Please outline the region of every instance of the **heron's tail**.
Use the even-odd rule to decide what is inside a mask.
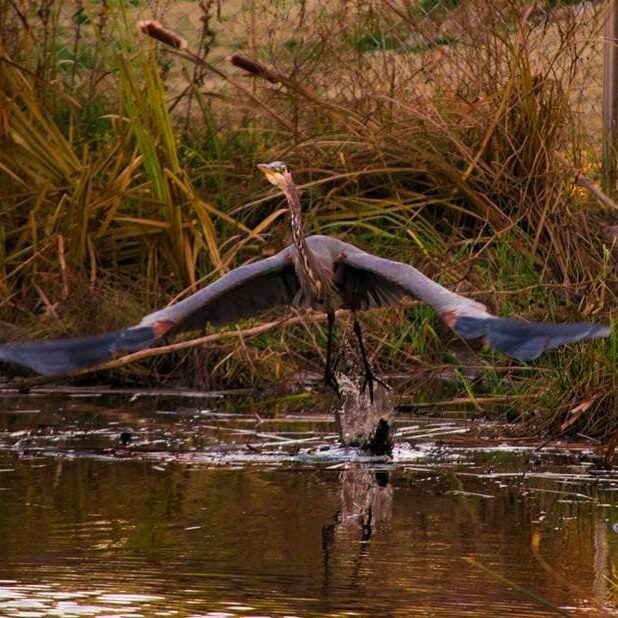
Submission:
[[[582,340],[607,337],[611,332],[610,326],[585,322],[577,323],[538,323],[492,317],[480,318],[465,316],[460,316],[454,324],[454,331],[460,336],[466,339],[483,338],[490,347],[520,360],[532,360],[541,355],[544,351],[552,349],[564,344],[574,343]]]
[[[4,361],[27,367],[40,374],[47,375],[56,375],[98,364],[124,354],[140,350],[151,346],[157,338],[154,328],[147,326],[130,328],[81,338],[64,339],[48,341],[37,341],[20,344],[0,345],[0,361]]]

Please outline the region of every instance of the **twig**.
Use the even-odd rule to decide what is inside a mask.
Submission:
[[[399,405],[403,404],[420,408],[429,407],[445,407],[453,405],[471,404],[475,402],[479,404],[496,403],[515,400],[518,399],[527,399],[531,397],[528,395],[505,395],[503,396],[496,396],[478,397],[473,399],[469,397],[460,397],[447,400],[432,402],[413,402],[401,401]]]
[[[555,156],[569,171],[574,176],[575,182],[583,188],[594,198],[601,204],[606,207],[611,209],[618,210],[618,204],[605,193],[598,184],[575,168],[575,166],[571,163],[562,155],[556,152]]]
[[[340,119],[353,120],[361,127],[370,123],[369,119],[364,119],[351,109],[342,107],[324,100],[304,85],[279,73],[274,71],[257,61],[238,54],[233,54],[229,61],[235,66],[242,69],[251,74],[276,84],[281,84],[289,91],[295,92],[314,104],[320,108],[327,109],[337,115]]]
[[[570,617],[571,613],[557,606],[546,599],[542,596],[532,591],[497,573],[495,569],[491,569],[477,561],[468,557],[464,557],[463,560],[480,570],[490,577],[492,577],[518,592],[527,596],[543,606],[550,609],[559,615]]]
[[[526,490],[528,491],[542,493],[548,493],[557,494],[563,496],[567,496],[580,498],[591,501],[597,500],[593,497],[582,493],[576,492],[568,492],[561,490],[555,490],[544,488],[539,488],[531,487]]]
[[[49,299],[45,293],[35,281],[33,286],[39,295],[40,298],[49,313],[57,320],[59,319],[58,314],[54,305]]]
[[[59,233],[57,237],[58,257],[61,269],[61,277],[63,289],[63,299],[66,300],[69,295],[69,288],[67,276],[67,266],[65,256],[65,245],[63,236]]]
[[[294,127],[272,110],[269,106],[241,84],[216,67],[209,63],[201,55],[188,49],[186,41],[171,30],[165,28],[156,20],[143,21],[138,23],[138,28],[142,33],[167,46],[170,52],[192,62],[196,65],[216,75],[238,90],[260,107],[286,129],[292,133],[295,133]]]
[[[280,440],[276,442],[269,442],[257,443],[255,446],[262,448],[268,448],[286,446],[293,446],[312,443],[319,441],[337,440],[338,436],[337,434],[325,434],[325,435],[309,437],[308,438],[292,439]]]
[[[453,429],[441,431],[434,431],[425,433],[417,434],[410,434],[400,435],[396,433],[395,434],[396,437],[405,437],[406,440],[415,440],[438,437],[441,436],[459,434],[467,433],[471,430],[468,428],[463,428],[459,429]]]
[[[262,109],[287,130],[294,134],[294,127],[278,114],[267,104],[240,83],[190,50],[186,49],[182,50],[170,48],[170,52],[177,55],[198,65],[216,75],[238,90]]]
[[[275,434],[263,432],[258,432],[252,429],[250,430],[234,427],[234,428],[210,425],[200,425],[200,429],[208,429],[218,431],[223,431],[235,434],[267,439],[282,442],[289,442],[288,438],[279,436]]]

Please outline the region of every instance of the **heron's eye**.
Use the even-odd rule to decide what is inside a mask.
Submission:
[[[279,174],[283,174],[287,172],[287,168],[285,164],[281,162],[276,162],[271,165],[271,169],[275,172]]]

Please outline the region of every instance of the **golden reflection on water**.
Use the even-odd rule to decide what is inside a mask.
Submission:
[[[557,606],[608,612],[612,586],[609,579],[618,559],[612,491],[601,491],[596,487],[578,488],[582,501],[558,502],[559,494],[531,491],[531,487],[470,477],[464,481],[450,473],[405,473],[355,466],[342,470],[285,468],[274,471],[249,468],[230,470],[172,464],[160,472],[150,462],[108,462],[5,455],[0,459],[2,495],[0,506],[0,614],[8,616],[89,615],[101,616],[174,615],[213,616],[329,616],[336,615],[423,616],[556,615],[528,595],[464,562],[468,557]]]
[[[618,565],[618,477],[589,475],[590,466],[564,457],[561,462],[530,463],[528,456],[498,450],[474,455],[467,451],[446,453],[436,445],[415,461],[403,458],[392,464],[335,462],[321,459],[299,461],[230,458],[213,465],[190,435],[200,424],[157,420],[147,440],[120,447],[116,436],[129,422],[137,435],[146,418],[122,411],[123,425],[107,410],[103,424],[89,407],[84,418],[50,428],[25,419],[30,414],[0,418],[0,484],[0,616],[352,616],[555,616],[558,609],[566,615],[611,615],[614,611]],[[168,446],[175,443],[190,444],[189,450],[175,452]],[[165,438],[168,449],[162,452],[157,444]],[[309,422],[302,430],[308,433],[316,428]],[[113,433],[117,451],[109,449]]]

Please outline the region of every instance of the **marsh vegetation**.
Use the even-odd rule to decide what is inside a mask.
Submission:
[[[617,287],[612,213],[592,200],[576,182],[576,171],[598,178],[603,4],[513,0],[344,2],[155,2],[94,0],[17,2],[0,0],[0,337],[3,341],[94,333],[137,322],[142,314],[191,292],[235,266],[274,253],[289,241],[284,205],[255,172],[255,163],[284,158],[302,186],[306,219],[312,231],[338,236],[378,254],[409,262],[451,288],[482,301],[500,315],[559,321],[612,319]],[[404,377],[396,382],[403,402],[425,405],[437,399],[481,413],[526,420],[534,431],[608,438],[616,429],[616,340],[592,342],[551,353],[531,365],[514,364],[500,355],[473,351],[451,336],[427,307],[412,305],[366,316],[368,343],[380,372]],[[124,383],[153,382],[207,387],[281,384],[320,367],[325,333],[298,319],[246,336],[222,337],[209,345],[117,368],[112,379]],[[187,40],[187,50],[175,50],[142,34],[137,21],[154,18]]]

